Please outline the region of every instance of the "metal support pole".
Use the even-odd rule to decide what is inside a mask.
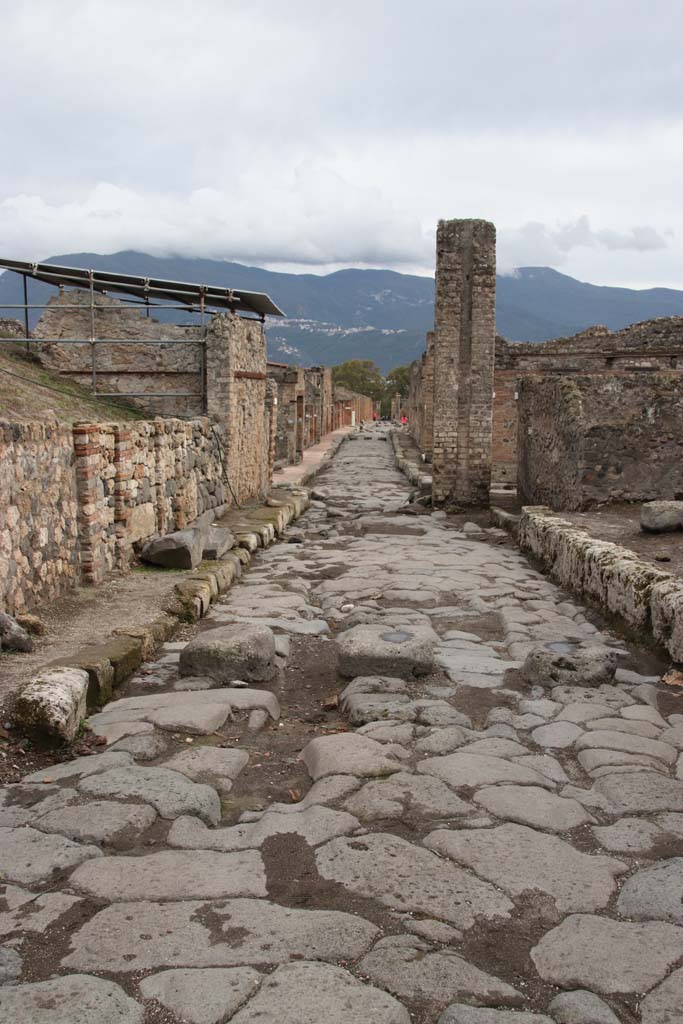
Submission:
[[[205,415],[208,411],[208,400],[206,346],[205,300],[204,290],[202,289],[200,299],[200,319],[201,331],[200,364],[201,398],[202,411]]]
[[[30,349],[29,336],[29,323],[28,300],[27,278],[24,273],[23,278],[24,315],[26,343],[26,352],[28,353]]]
[[[92,383],[92,391],[94,395],[97,393],[96,359],[95,316],[95,297],[93,272],[91,270],[89,274],[90,284],[90,325],[91,329],[90,333],[91,351]]]

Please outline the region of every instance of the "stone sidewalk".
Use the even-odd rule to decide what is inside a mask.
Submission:
[[[143,1024],[604,1024],[675,1024],[683,1007],[683,718],[646,655],[605,630],[510,547],[504,533],[437,513],[414,516],[398,512],[411,489],[394,464],[386,433],[381,428],[349,437],[316,484],[318,495],[290,540],[256,555],[248,572],[211,610],[189,643],[168,643],[157,661],[142,666],[122,696],[89,721],[108,744],[104,752],[36,773],[0,793],[1,950],[0,1024]],[[528,654],[541,645],[551,668],[532,685],[520,670]],[[588,651],[588,672],[603,664],[609,683],[570,671]]]

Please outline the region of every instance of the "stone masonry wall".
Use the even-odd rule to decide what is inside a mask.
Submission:
[[[683,393],[680,374],[654,372],[570,376],[528,376],[519,381],[519,491],[525,503],[546,505],[557,510],[577,510],[604,501],[643,501],[683,497]]]
[[[57,423],[12,423],[0,421],[0,609],[12,614],[29,609],[39,602],[52,600],[74,584],[78,578],[79,548],[78,540],[76,479],[71,428]]]
[[[433,500],[438,503],[454,501],[467,505],[488,505],[491,473],[492,387],[495,333],[495,227],[489,222],[478,220],[439,221],[437,232],[434,355],[433,474]]]

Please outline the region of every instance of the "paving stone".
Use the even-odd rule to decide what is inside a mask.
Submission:
[[[597,820],[576,800],[563,798],[534,786],[505,785],[485,787],[477,791],[474,800],[490,813],[497,817],[530,825],[536,828],[557,832],[564,832],[583,824]]]
[[[609,826],[596,826],[592,828],[593,834],[601,846],[615,853],[634,854],[648,853],[663,837],[663,831],[659,826],[643,819],[626,817]]]
[[[13,828],[0,828],[0,877],[6,881],[28,884],[38,883],[51,880],[55,874],[75,867],[90,858],[98,858],[102,856],[101,851],[96,846],[78,844],[62,836],[46,834],[28,826]]]
[[[608,776],[595,782],[593,788],[595,793],[606,798],[618,814],[655,813],[662,811],[683,811],[683,782],[662,777],[653,773],[635,772],[622,777]]]
[[[683,725],[679,724],[666,729],[659,737],[662,742],[670,744],[679,750],[683,750]]]
[[[552,1014],[557,1024],[620,1024],[619,1019],[605,1002],[593,993],[585,990],[576,990],[574,991],[561,993],[552,1000],[548,1007]]]
[[[523,700],[519,702],[519,710],[520,714],[532,714],[537,715],[545,719],[552,719],[556,714],[562,710],[562,705],[546,698]]]
[[[512,909],[512,903],[488,884],[441,860],[426,850],[389,834],[371,834],[360,837],[336,839],[316,850],[316,861],[319,873],[324,877],[338,882],[351,891],[375,899],[395,910],[416,911],[436,916],[460,928],[469,928],[479,919],[506,918]]]
[[[374,982],[401,998],[419,1001],[438,1011],[455,999],[463,997],[511,1005],[519,1004],[523,998],[520,992],[501,980],[481,970],[451,950],[431,951],[428,944],[408,936],[391,936],[382,940],[358,963],[359,970]]]
[[[657,739],[661,737],[662,729],[647,721],[635,720],[630,720],[622,718],[611,717],[605,718],[595,719],[585,724],[588,731],[601,730],[616,731],[652,739]]]
[[[150,804],[162,818],[172,819],[184,814],[195,814],[209,824],[217,824],[221,816],[220,800],[215,790],[208,786],[191,782],[183,775],[165,768],[128,766],[84,778],[79,783],[80,791],[87,794],[125,800],[130,799],[137,800]]]
[[[566,988],[585,987],[602,994],[644,993],[661,981],[683,954],[683,928],[659,922],[627,923],[585,914],[568,916],[559,926],[546,933],[531,951],[531,957],[541,977],[545,980]]]
[[[625,864],[610,857],[589,855],[579,852],[568,842],[517,824],[505,824],[495,828],[474,831],[438,830],[429,834],[424,841],[425,846],[473,870],[481,877],[493,883],[512,896],[518,896],[529,890],[546,893],[554,899],[558,910],[563,913],[600,909],[606,905],[615,889],[615,877],[627,869]]]
[[[267,1021],[277,1021],[281,1024],[343,1024],[360,1024],[367,1021],[373,1024],[410,1024],[410,1014],[400,1003],[387,993],[359,981],[348,972],[337,966],[310,962],[284,964],[265,979],[259,991],[232,1020],[232,1024],[263,1024]]]
[[[425,938],[430,942],[449,944],[462,941],[463,933],[440,921],[431,919],[418,919],[414,920],[408,916],[403,919],[404,927],[407,931]]]
[[[16,950],[8,946],[0,946],[0,986],[15,983],[21,976],[23,964],[22,958]],[[0,1014],[2,1011],[2,1006],[3,998],[0,992]]]
[[[340,704],[352,695],[359,694],[407,695],[408,683],[404,680],[396,677],[378,676],[358,676],[350,681],[339,696]]]
[[[564,705],[556,721],[571,722],[578,725],[583,724],[592,720],[607,717],[613,712],[613,708],[607,704],[598,702],[580,701],[575,701]]]
[[[111,749],[117,751],[124,751],[130,754],[137,760],[152,760],[162,755],[168,749],[169,738],[157,730],[147,734],[127,736],[115,743]]]
[[[169,846],[186,849],[207,849],[224,851],[259,848],[267,839],[277,835],[298,834],[312,847],[332,839],[353,832],[360,827],[360,822],[351,814],[316,805],[312,805],[296,814],[288,814],[269,809],[254,822],[248,822],[227,828],[209,829],[195,817],[182,817],[175,821],[168,835]]]
[[[513,758],[514,762],[523,766],[531,769],[540,773],[553,782],[559,784],[569,782],[568,777],[560,762],[550,755],[544,754],[526,754],[528,755]]]
[[[640,1006],[642,1017],[642,1024],[680,1024],[681,1010],[683,1003],[683,968],[679,968],[648,994],[643,1000]]]
[[[543,725],[534,729],[531,734],[533,741],[540,746],[562,749],[573,746],[576,740],[583,735],[583,730],[576,724],[565,721],[558,721],[550,724]]]
[[[175,969],[161,972],[142,979],[140,983],[140,994],[147,999],[155,999],[187,1024],[218,1024],[229,1019],[252,995],[262,979],[262,975],[248,967],[235,968]]]
[[[607,749],[595,749],[589,748],[579,752],[578,761],[584,769],[595,777],[612,772],[618,772],[623,770],[625,766],[629,766],[630,770],[641,771],[652,768],[666,774],[666,767],[663,762],[655,758],[641,754],[635,754]]]
[[[451,752],[467,743],[470,738],[461,726],[456,725],[440,728],[435,728],[426,736],[420,738],[415,745],[415,749],[423,753],[444,754]]]
[[[621,717],[628,721],[646,721],[663,729],[667,729],[667,722],[654,707],[643,705],[632,705],[621,710]]]
[[[163,768],[179,772],[194,781],[214,786],[221,793],[227,794],[231,789],[233,783],[248,762],[249,756],[245,750],[201,745],[197,745],[189,749],[181,751],[163,763]]]
[[[58,810],[67,806],[78,798],[77,790],[71,788],[51,789],[39,784],[15,784],[0,788],[0,827],[16,827],[30,823],[42,815],[54,810]]]
[[[683,814],[679,813],[665,813],[657,815],[654,819],[655,823],[664,830],[674,834],[683,835]]]
[[[52,811],[38,818],[34,823],[35,828],[47,833],[58,833],[77,842],[107,844],[124,837],[133,840],[153,824],[157,816],[155,810],[146,805],[133,805],[118,803],[114,801],[92,801],[85,804],[75,805]]]
[[[242,623],[220,627],[202,632],[187,644],[180,653],[179,671],[182,676],[207,676],[225,685],[236,679],[254,682],[267,681],[273,678],[277,671],[273,633],[269,626]]]
[[[147,717],[152,724],[165,731],[186,733],[192,735],[209,735],[220,729],[231,715],[231,708],[227,705],[211,704],[192,706],[187,701],[182,701],[176,706],[162,708],[147,713]]]
[[[410,723],[392,722],[383,723],[373,722],[361,727],[358,731],[361,735],[366,735],[370,738],[378,742],[387,743],[395,743],[404,745],[412,742],[415,734],[415,726]]]
[[[463,787],[475,787],[500,783],[513,783],[535,785],[547,788],[553,788],[553,782],[530,768],[496,757],[457,752],[444,757],[428,758],[418,763],[417,770],[438,777],[454,788]]]
[[[115,743],[119,740],[127,736],[131,736],[141,734],[151,734],[154,730],[154,726],[150,722],[142,721],[116,721],[109,723],[104,721],[92,723],[88,722],[90,729],[94,734],[105,738],[109,746]]]
[[[471,805],[457,797],[446,784],[435,778],[400,772],[386,779],[369,782],[346,801],[345,806],[348,811],[365,821],[392,818],[404,819],[416,816],[422,818],[449,818],[472,812]]]
[[[25,889],[9,884],[4,884],[2,898],[7,909],[0,912],[0,936],[4,937],[20,929],[22,933],[41,933],[68,911],[81,902],[80,898],[66,894],[49,892],[42,894],[37,894]]]
[[[593,732],[587,732],[577,740],[575,746],[576,750],[580,750],[593,748],[618,750],[634,754],[640,754],[659,759],[669,766],[675,762],[677,755],[676,750],[668,744],[655,740],[611,730],[597,730]]]
[[[683,856],[666,860],[639,870],[624,882],[617,904],[617,909],[622,916],[637,920],[660,920],[682,925],[683,921]]]
[[[73,974],[41,982],[4,987],[0,999],[0,1024],[82,1024],[93,1020],[100,1024],[144,1024],[144,1008],[126,994],[122,988],[110,981],[89,975]]]
[[[24,777],[23,783],[33,782],[40,783],[56,782],[77,777],[83,777],[104,772],[114,768],[125,767],[133,764],[133,757],[129,754],[121,752],[116,753],[107,751],[101,754],[79,757],[73,760],[38,770]]]
[[[309,742],[300,755],[311,777],[315,781],[329,775],[350,774],[361,777],[379,777],[403,770],[400,762],[390,755],[386,746],[366,736],[355,733],[343,733],[330,736],[319,737]]]
[[[385,675],[408,679],[430,673],[434,666],[434,647],[438,638],[430,627],[410,626],[396,628],[380,625],[358,625],[342,633],[336,640],[339,655],[338,668],[341,675],[351,678],[360,676]]]
[[[550,1018],[542,1014],[520,1011],[483,1008],[461,1004],[451,1004],[439,1018],[437,1024],[555,1024]]]
[[[464,752],[468,754],[487,755],[508,759],[526,755],[530,751],[523,745],[510,739],[493,737],[488,737],[470,742]]]
[[[71,950],[62,961],[62,967],[78,970],[98,970],[105,962],[109,971],[120,972],[175,967],[237,966],[255,964],[278,964],[295,958],[334,961],[354,961],[366,951],[378,934],[378,928],[361,917],[337,911],[289,909],[263,900],[237,899],[208,903],[189,900],[169,903],[142,902],[113,904],[96,914],[71,937]]]

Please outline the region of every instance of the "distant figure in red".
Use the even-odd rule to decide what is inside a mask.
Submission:
[[[378,418],[378,415],[376,411],[373,411],[373,422],[376,422]]]
[[[408,421],[407,417],[404,413],[401,417],[401,425],[405,427],[407,425]]]

